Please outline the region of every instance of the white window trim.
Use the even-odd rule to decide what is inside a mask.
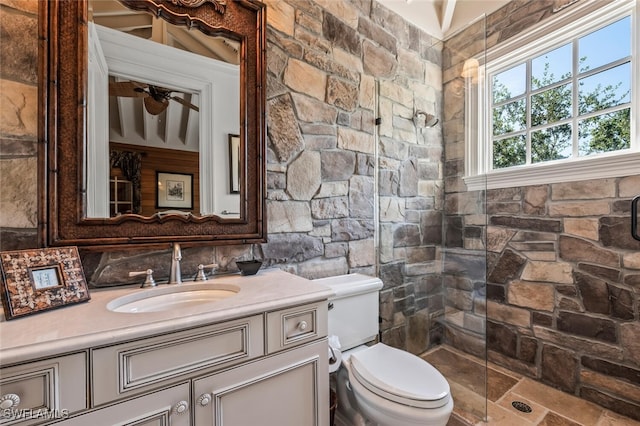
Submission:
[[[568,11],[557,18],[542,23],[528,30],[522,35],[492,48],[484,54],[468,60],[464,67],[478,71],[466,74],[465,148],[465,175],[464,180],[468,190],[492,189],[604,178],[619,177],[640,174],[640,121],[638,117],[640,109],[640,78],[632,78],[631,121],[631,149],[595,155],[512,167],[503,169],[491,170],[490,143],[481,144],[481,140],[490,141],[491,137],[487,119],[490,109],[485,78],[486,67],[490,64],[492,69],[510,64],[517,64],[529,59],[531,51],[561,45],[594,20],[612,22],[631,13],[631,38],[632,76],[640,75],[639,55],[640,21],[636,0],[616,0],[603,7],[598,0],[585,0],[571,7]]]

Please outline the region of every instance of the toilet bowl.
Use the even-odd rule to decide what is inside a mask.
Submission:
[[[381,426],[445,426],[453,409],[453,401],[450,395],[450,389],[447,381],[433,366],[418,357],[407,352],[379,343],[351,354],[347,353],[343,360],[343,366],[349,381],[339,382],[338,394],[351,392],[356,403],[356,409],[371,423]]]
[[[337,425],[354,426],[374,425],[385,426],[445,426],[453,409],[453,403],[448,382],[441,373],[426,361],[413,354],[376,342],[378,335],[378,293],[383,283],[377,278],[359,274],[350,274],[316,280],[334,289],[334,296],[330,298],[329,323],[329,334],[338,338],[342,349],[342,364],[337,372],[336,391],[338,396]]]

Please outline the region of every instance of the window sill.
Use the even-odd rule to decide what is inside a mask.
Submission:
[[[640,173],[640,151],[622,154],[618,153],[589,158],[533,165],[500,170],[480,175],[463,177],[464,181],[470,191],[557,183],[595,179],[600,179],[636,175]]]

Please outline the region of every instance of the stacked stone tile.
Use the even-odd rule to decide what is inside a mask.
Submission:
[[[37,42],[38,22],[38,0],[23,1],[15,0],[1,0],[0,5],[5,6],[0,14],[0,27],[2,40],[0,44],[0,181],[2,185],[0,192],[0,239],[3,249],[23,247],[34,247],[37,243],[37,164],[38,88],[37,74],[38,48]]]
[[[640,340],[640,286],[640,243],[630,236],[630,199],[640,191],[640,175],[627,177],[488,191],[487,204],[489,215],[487,246],[489,257],[487,285],[487,343],[491,360],[636,419],[640,418],[640,357],[637,350]]]
[[[442,173],[442,152],[441,135],[438,128],[417,132],[412,120],[414,110],[419,109],[436,115],[441,108],[441,44],[375,2],[325,0],[312,2],[267,0],[270,27],[268,35],[268,211],[269,243],[261,247],[268,264],[278,264],[298,274],[312,278],[354,272],[376,275],[376,255],[381,259],[379,273],[385,284],[381,294],[381,328],[383,341],[419,354],[441,335],[435,318],[443,314],[439,251],[441,243]],[[375,133],[375,90],[379,90],[378,116],[383,120]],[[376,197],[376,150],[379,155],[378,201]],[[378,251],[375,238],[377,227],[380,238]]]

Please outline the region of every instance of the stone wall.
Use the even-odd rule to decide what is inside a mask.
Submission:
[[[565,183],[488,191],[487,200],[488,215],[487,342],[490,360],[631,417],[640,419],[640,243],[632,238],[629,231],[630,199],[640,191],[640,175],[621,178]]]
[[[640,244],[629,236],[630,198],[640,193],[640,175],[616,178],[471,192],[466,191],[464,183],[464,82],[461,76],[463,63],[468,58],[483,51],[485,46],[478,36],[486,32],[486,49],[551,16],[552,10],[564,5],[566,1],[517,0],[447,41],[443,51],[443,66],[445,165],[445,245],[446,341],[461,349],[479,355],[484,353],[484,329],[489,360],[538,380],[636,419],[640,419],[640,324]],[[482,249],[486,240],[487,257],[486,270]],[[571,13],[569,7],[559,13]]]
[[[0,43],[0,182],[2,186],[0,193],[0,243],[3,250],[7,249],[37,246],[37,177],[38,87],[37,65],[38,61],[38,0],[1,0],[0,5],[0,32],[2,39]]]
[[[381,295],[381,328],[383,341],[419,354],[441,335],[433,318],[441,315],[443,308],[440,280],[439,249],[441,243],[442,175],[442,135],[439,127],[417,131],[411,119],[415,109],[438,115],[441,110],[441,44],[372,0],[268,0],[267,104],[268,138],[267,181],[268,244],[254,246],[200,247],[183,249],[182,273],[195,274],[198,263],[217,263],[221,273],[235,270],[234,260],[254,256],[265,259],[265,267],[274,266],[311,279],[356,271],[381,276],[386,283]],[[0,0],[2,71],[2,160],[1,250],[36,247],[37,35],[37,0]],[[168,276],[169,250],[156,251],[81,252],[86,275],[94,287],[130,282],[128,271],[153,268],[157,279]],[[376,130],[376,105],[381,122]]]
[[[412,120],[415,109],[437,114],[441,109],[441,44],[375,2],[321,0],[317,2],[270,0],[268,4],[268,77],[267,86],[269,151],[268,160],[268,213],[269,243],[262,247],[265,258],[303,276],[312,278],[354,272],[380,276],[384,282],[381,298],[381,329],[383,341],[419,354],[440,334],[431,330],[436,323],[431,318],[442,314],[442,298],[439,274],[439,248],[441,240],[442,174],[442,139],[439,128],[417,130]],[[381,122],[376,135],[375,120],[376,106]],[[379,179],[374,179],[377,166]]]

